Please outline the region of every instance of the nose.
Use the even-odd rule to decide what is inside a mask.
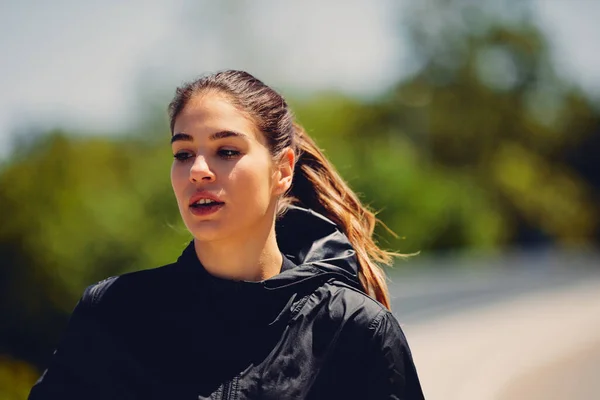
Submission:
[[[215,180],[215,175],[209,166],[204,156],[197,156],[190,170],[190,182],[194,183],[202,181],[207,182],[211,182]]]

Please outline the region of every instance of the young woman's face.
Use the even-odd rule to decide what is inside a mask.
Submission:
[[[293,157],[289,166],[274,165],[264,137],[251,120],[228,102],[225,97],[217,94],[207,94],[193,97],[176,118],[172,138],[172,148],[174,159],[171,170],[171,181],[183,221],[194,237],[200,241],[226,240],[237,236],[266,234],[272,223],[278,196],[284,193],[291,183],[291,175],[293,171]]]

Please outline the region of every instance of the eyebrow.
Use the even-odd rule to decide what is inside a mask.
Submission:
[[[224,130],[224,131],[215,132],[209,136],[209,140],[213,141],[230,137],[238,137],[247,140],[250,138],[246,135],[235,131]],[[171,143],[178,141],[194,141],[193,136],[186,133],[180,132],[175,134],[171,138]]]

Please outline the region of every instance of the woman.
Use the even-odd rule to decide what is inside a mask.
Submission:
[[[424,398],[406,340],[391,312],[383,271],[374,263],[390,261],[392,254],[378,248],[372,238],[375,218],[358,199],[295,120],[283,97],[245,71],[225,71],[196,80],[179,88],[169,107],[173,161],[170,178],[182,218],[194,238],[175,263],[155,269],[139,271],[108,279],[88,288],[73,312],[69,325],[48,369],[32,389],[30,399],[418,399]]]

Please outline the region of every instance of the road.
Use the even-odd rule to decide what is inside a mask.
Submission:
[[[600,399],[600,336],[600,256],[596,254],[541,253],[537,254],[515,254],[498,258],[426,259],[409,261],[392,274],[392,307],[408,338],[427,399],[464,400],[563,399]]]

